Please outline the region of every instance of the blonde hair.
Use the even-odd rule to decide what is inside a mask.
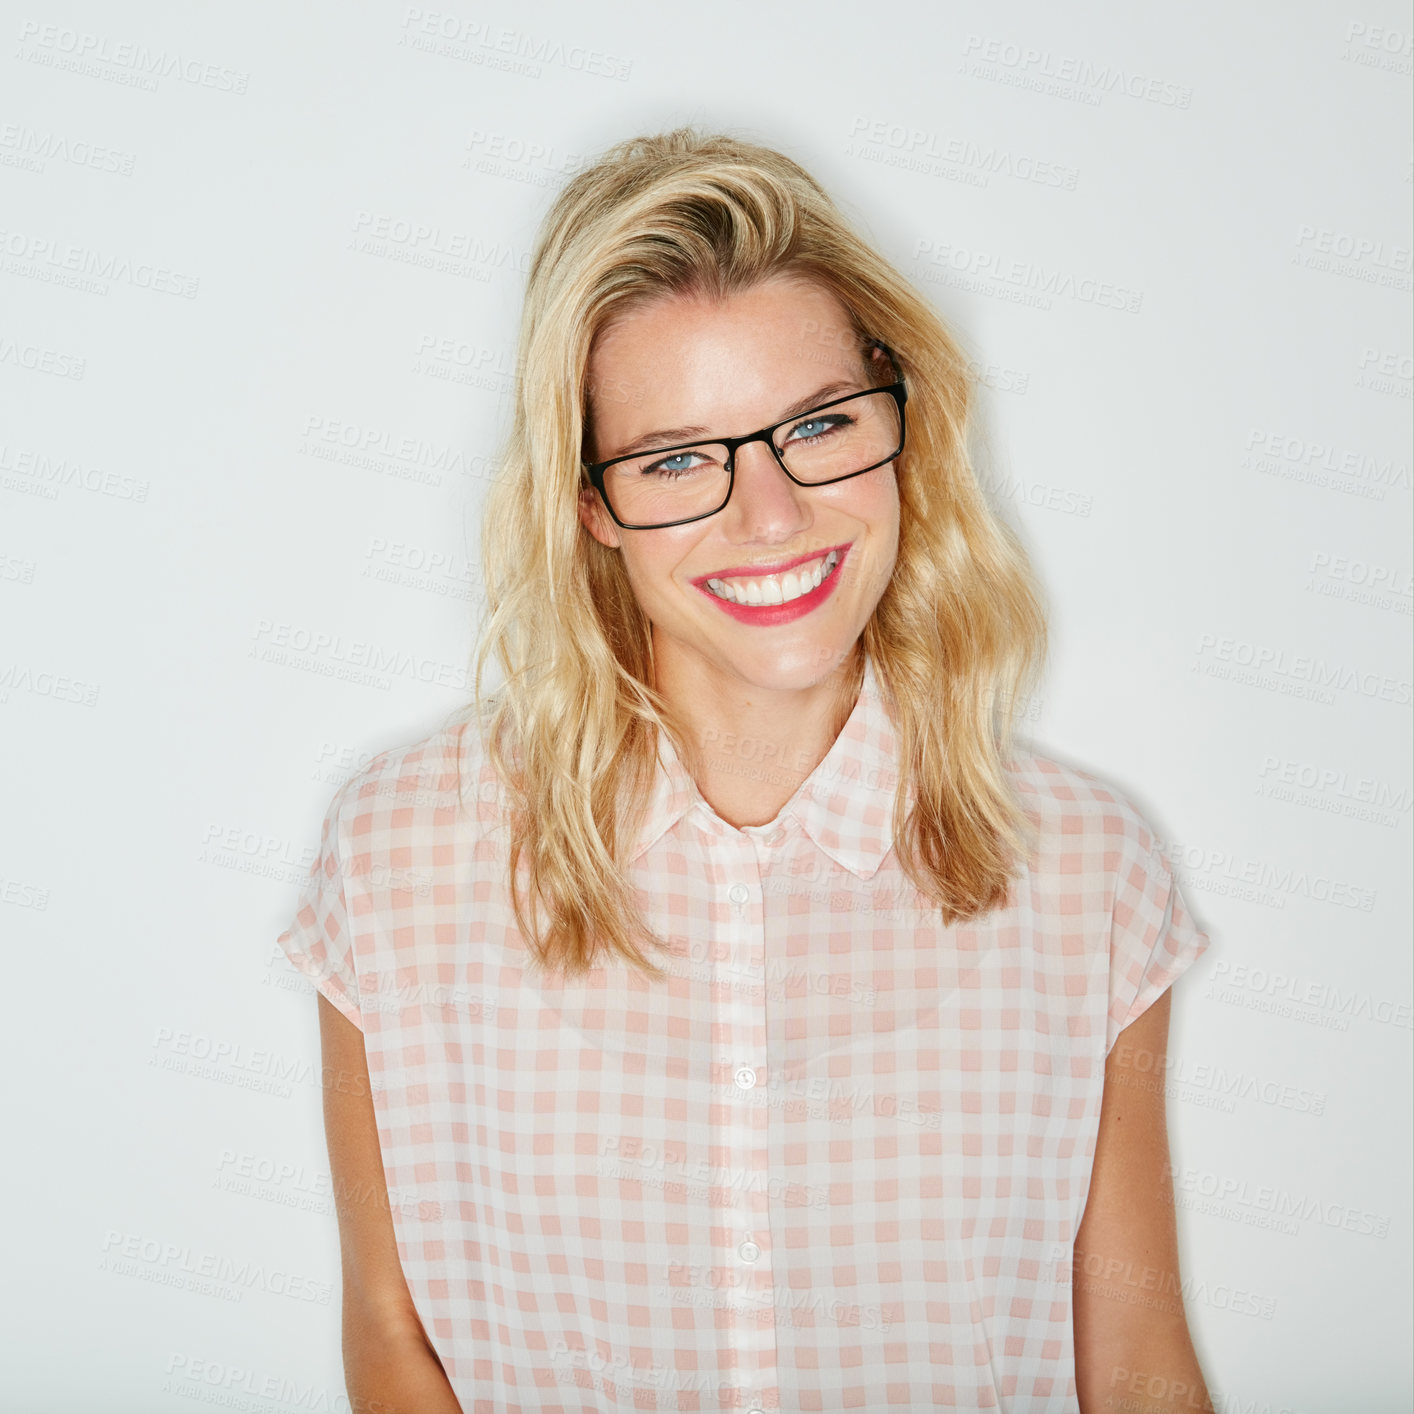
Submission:
[[[642,920],[625,862],[651,791],[660,729],[681,742],[667,702],[653,687],[651,632],[618,555],[590,536],[577,515],[588,414],[588,365],[595,338],[611,320],[666,293],[720,296],[778,275],[801,278],[832,291],[848,312],[861,347],[877,337],[894,350],[908,386],[908,440],[896,464],[900,517],[897,567],[861,638],[899,736],[899,779],[893,823],[898,863],[914,886],[938,904],[944,924],[975,917],[1006,902],[1016,853],[1032,849],[1031,825],[1006,776],[1014,711],[1046,654],[1046,620],[1028,562],[1013,533],[990,512],[976,482],[966,444],[971,388],[965,357],[934,311],[897,271],[856,234],[819,184],[790,157],[743,139],[686,128],[618,143],[567,183],[547,213],[533,251],[520,331],[513,423],[484,511],[482,543],[486,606],[474,655],[474,701],[461,715],[476,715],[502,787],[510,832],[509,872],[516,923],[535,963],[575,977],[609,954],[659,978],[652,950],[664,944]],[[481,676],[492,652],[502,664],[506,684],[487,700]]]

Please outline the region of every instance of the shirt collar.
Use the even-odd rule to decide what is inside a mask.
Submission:
[[[742,833],[770,836],[773,827],[791,817],[827,856],[863,880],[873,876],[892,847],[892,812],[898,781],[896,732],[885,707],[872,661],[866,656],[861,690],[848,719],[827,754],[786,803],[772,825],[745,827]],[[650,800],[630,861],[636,859],[690,811],[696,809],[700,822],[711,833],[720,835],[734,830],[714,812],[681,762],[668,736],[660,731],[658,764]]]

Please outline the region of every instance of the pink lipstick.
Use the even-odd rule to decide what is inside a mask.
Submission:
[[[790,622],[811,612],[825,602],[833,592],[851,545],[847,544],[810,552],[774,566],[764,566],[703,576],[692,581],[712,602],[739,622],[760,626],[774,626]],[[786,603],[742,604],[721,598],[708,587],[709,581],[759,577],[784,573],[793,567],[834,554],[835,564],[814,589]]]

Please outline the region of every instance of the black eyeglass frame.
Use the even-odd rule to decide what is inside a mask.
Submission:
[[[880,387],[861,390],[802,411],[777,423],[744,436],[701,438],[674,446],[633,452],[595,463],[581,463],[601,501],[616,525],[623,529],[658,529],[690,523],[718,513],[728,504],[734,487],[736,453],[740,447],[758,440],[766,441],[782,470],[797,485],[808,488],[832,484],[864,474],[897,458],[902,452],[906,436],[905,409],[907,390],[902,371],[894,354],[881,340],[873,339],[866,347],[879,349],[888,357],[897,381]],[[673,521],[648,525],[627,523],[620,520],[610,504],[604,485],[604,474],[607,468],[619,462],[648,456],[655,457],[703,445],[721,445],[727,448],[728,485],[723,501],[711,511]],[[900,427],[898,446],[887,456],[868,467],[824,481],[802,481],[791,473],[774,441],[773,433],[783,427],[807,418],[812,414],[851,400],[882,392],[889,392],[896,401]]]

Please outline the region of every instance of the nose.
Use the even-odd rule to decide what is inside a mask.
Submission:
[[[772,539],[774,533],[792,534],[807,518],[802,488],[789,478],[765,437],[740,446],[735,453],[732,493],[726,511],[744,524],[749,535]]]

